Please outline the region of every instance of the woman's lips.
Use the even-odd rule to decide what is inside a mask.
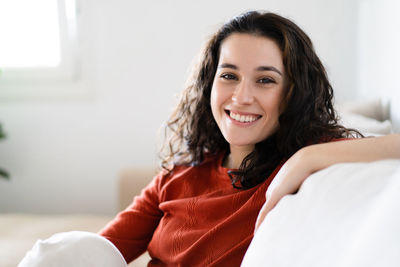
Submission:
[[[249,126],[254,124],[263,116],[256,114],[252,113],[235,111],[229,110],[225,110],[225,112],[228,116],[228,117],[235,125],[244,126]]]

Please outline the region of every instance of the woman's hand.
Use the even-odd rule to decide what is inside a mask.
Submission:
[[[309,160],[306,149],[301,149],[296,153],[284,164],[271,183],[268,188],[266,192],[266,201],[259,213],[256,224],[256,231],[260,225],[263,221],[268,213],[272,210],[279,201],[282,198],[286,195],[295,193],[299,188],[305,179],[311,174],[313,169],[311,164],[306,162]]]
[[[349,140],[313,145],[303,148],[294,154],[283,166],[269,186],[266,193],[266,201],[259,214],[256,224],[256,231],[266,216],[285,195],[291,194],[296,192],[307,177],[313,173],[337,163],[352,162],[367,162],[391,158],[400,158],[400,134],[393,134],[385,136],[372,138],[366,138]]]

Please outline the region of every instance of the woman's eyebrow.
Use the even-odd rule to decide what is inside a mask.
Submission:
[[[218,68],[229,68],[237,70],[238,68],[236,65],[228,63],[223,63],[219,65]]]
[[[272,66],[261,66],[259,67],[255,70],[260,71],[273,71],[281,75],[282,77],[282,73],[276,68]]]
[[[255,69],[258,71],[273,71],[281,75],[282,77],[282,73],[276,68],[272,66],[261,66]],[[230,63],[223,63],[219,65],[218,68],[230,68],[236,70],[240,69],[235,65]]]

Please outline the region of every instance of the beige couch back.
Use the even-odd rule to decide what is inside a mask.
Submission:
[[[141,168],[132,168],[124,170],[120,173],[119,178],[119,210],[125,209],[128,205],[132,203],[134,197],[140,194],[141,190],[147,185],[148,185],[157,173],[155,169],[150,167],[146,168],[145,166]]]

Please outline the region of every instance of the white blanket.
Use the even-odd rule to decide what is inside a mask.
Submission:
[[[332,266],[355,267],[382,266],[389,267],[400,266],[400,160],[385,160],[369,163],[356,163],[338,164],[314,174],[305,181],[297,194],[284,197],[273,210],[269,213],[257,232],[242,262],[242,267],[265,266],[283,267],[302,266],[306,267],[315,266]]]

